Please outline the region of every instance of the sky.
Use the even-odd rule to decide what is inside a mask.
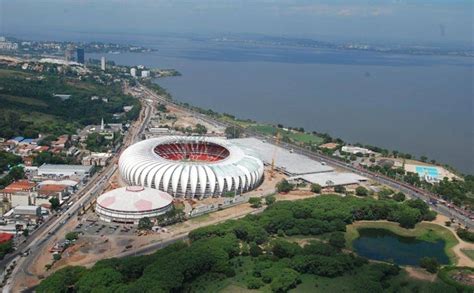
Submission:
[[[167,33],[210,34],[246,33],[313,38],[327,40],[352,40],[409,43],[458,43],[473,45],[473,30],[474,1],[470,0],[367,0],[363,1],[317,0],[203,0],[195,1],[155,0],[0,0],[0,34],[13,36],[18,34],[29,35],[37,34],[100,33],[154,34]]]

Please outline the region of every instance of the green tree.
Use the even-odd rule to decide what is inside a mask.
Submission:
[[[28,237],[29,235],[29,230],[25,228],[22,233],[22,234],[24,237]]]
[[[262,201],[260,197],[250,197],[248,202],[250,203],[251,207],[256,208],[260,208],[262,205]]]
[[[399,192],[395,194],[391,197],[396,201],[398,202],[402,202],[404,201],[406,197],[404,193],[403,192]]]
[[[65,293],[73,291],[74,285],[79,279],[86,271],[85,267],[72,266],[70,267],[66,267],[55,272],[50,276],[41,282],[39,286],[35,288],[37,293],[45,293],[56,292]]]
[[[68,232],[65,237],[65,239],[70,241],[77,240],[79,235],[79,233],[72,231],[73,232]]]
[[[334,191],[337,193],[344,193],[346,192],[346,188],[344,186],[340,185],[334,187]]]
[[[257,257],[261,255],[262,254],[262,250],[259,245],[258,246],[255,242],[251,242],[249,246],[249,252],[252,257]]]
[[[368,194],[368,190],[366,188],[362,186],[358,186],[355,191],[357,196],[367,196]]]
[[[56,197],[52,197],[49,201],[51,205],[52,210],[58,210],[60,206],[60,203],[58,198]]]
[[[436,258],[432,257],[424,257],[419,260],[419,263],[421,267],[426,269],[428,272],[432,273],[436,273],[438,270],[440,265],[439,264]]]
[[[240,127],[232,126],[228,126],[227,128],[226,126],[225,133],[226,137],[229,138],[234,139],[232,138],[237,138],[241,137],[242,133],[242,129]]]
[[[277,183],[276,188],[278,192],[282,193],[286,193],[294,189],[294,185],[289,183],[286,179],[282,179],[281,181]]]
[[[320,194],[322,189],[321,185],[320,185],[316,183],[312,184],[311,185],[311,192],[319,194],[319,192]]]
[[[265,204],[268,206],[272,205],[276,200],[276,197],[273,195],[269,195],[265,197]]]
[[[151,230],[153,226],[153,224],[150,219],[151,218],[145,217],[144,217],[139,220],[138,227],[139,230]]]
[[[331,234],[328,241],[330,245],[338,249],[342,249],[343,248],[346,246],[346,242],[345,237],[343,232],[335,232]]]

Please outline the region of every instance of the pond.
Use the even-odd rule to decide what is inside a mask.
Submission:
[[[358,238],[353,241],[353,250],[359,255],[369,259],[385,261],[392,261],[397,264],[402,265],[406,265],[419,266],[419,258],[428,257],[434,257],[442,264],[449,264],[449,259],[444,250],[445,244],[445,240],[438,240],[435,242],[430,242],[416,239],[415,237],[407,237],[398,235],[386,229],[372,228],[363,228],[358,230],[360,235]]]

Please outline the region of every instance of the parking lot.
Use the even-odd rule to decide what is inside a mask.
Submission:
[[[132,225],[126,225],[114,223],[107,223],[100,220],[93,214],[90,213],[86,215],[86,218],[82,219],[78,225],[74,228],[74,232],[77,232],[84,235],[101,236],[132,236],[137,234],[137,228]]]

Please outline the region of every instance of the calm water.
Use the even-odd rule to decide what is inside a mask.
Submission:
[[[403,237],[384,229],[363,228],[359,230],[360,237],[353,241],[353,248],[358,255],[371,259],[385,261],[393,261],[400,265],[412,265],[417,266],[421,257],[434,257],[442,264],[449,264],[449,259],[444,250],[445,243],[442,239],[434,242],[421,241],[411,237]]]
[[[178,69],[184,76],[162,79],[156,81],[169,90],[177,100],[263,122],[278,123],[291,126],[301,126],[308,130],[326,132],[350,142],[359,142],[429,157],[438,161],[448,163],[467,173],[474,173],[474,121],[473,108],[474,58],[425,56],[392,55],[363,52],[246,46],[212,43],[193,40],[138,38],[129,41],[159,48],[157,53],[107,55],[108,58],[122,64],[131,65],[143,64],[153,67],[168,67]],[[99,58],[101,56],[89,54],[89,57]]]

